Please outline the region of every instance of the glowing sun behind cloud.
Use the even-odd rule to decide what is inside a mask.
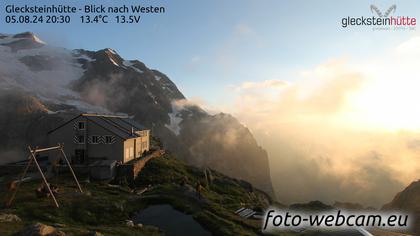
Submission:
[[[316,199],[328,202],[340,201],[357,202],[368,205],[379,206],[388,201],[407,184],[419,178],[420,168],[420,132],[420,104],[420,51],[413,50],[420,47],[420,39],[414,38],[379,56],[355,62],[348,59],[331,60],[312,69],[299,72],[302,79],[292,82],[285,82],[272,80],[259,82],[247,82],[237,86],[232,90],[237,96],[236,102],[229,110],[251,129],[261,144],[269,153],[274,186],[280,199],[286,203],[312,200]]]
[[[348,118],[350,120],[363,127],[378,128],[395,131],[401,129],[416,130],[420,130],[420,107],[418,103],[420,100],[420,60],[420,37],[415,37],[401,44],[394,50],[385,54],[380,58],[375,58],[358,65],[355,69],[362,71],[367,79],[363,87],[349,98],[349,110],[352,114]]]

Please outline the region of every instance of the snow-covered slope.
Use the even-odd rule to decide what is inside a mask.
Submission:
[[[15,35],[6,35],[2,34],[0,37],[0,85],[2,89],[19,89],[35,95],[45,102],[60,104],[70,104],[78,107],[79,109],[89,111],[103,111],[104,109],[96,107],[82,101],[79,94],[71,89],[68,85],[73,81],[78,80],[83,75],[84,71],[81,64],[74,60],[73,53],[67,49],[51,47],[47,45],[36,36],[31,33],[24,33]]]

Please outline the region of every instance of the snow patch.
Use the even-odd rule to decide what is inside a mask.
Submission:
[[[177,106],[173,104],[172,107],[172,113],[167,114],[170,118],[170,124],[165,124],[165,127],[172,131],[177,137],[180,133],[181,129],[180,124],[183,120],[180,113],[178,113],[182,110],[179,110]]]
[[[133,63],[127,60],[124,60],[123,63],[124,66],[129,67],[133,65]]]
[[[83,69],[76,65],[74,63],[72,55],[70,51],[46,46],[44,47],[18,51],[19,52],[12,52],[9,47],[0,45],[0,88],[16,88],[31,92],[40,97],[52,99],[57,99],[61,97],[78,97],[77,93],[68,88],[68,85],[73,81],[80,78],[83,74]],[[20,59],[29,56],[53,57],[57,59],[53,70],[32,71],[28,66],[23,63]]]
[[[46,43],[40,39],[35,35],[33,35],[33,40],[38,43],[45,45],[46,45]]]
[[[158,104],[157,99],[156,101],[156,96],[155,96],[149,91],[148,90],[148,95],[152,98],[154,103],[157,104]]]
[[[47,114],[54,115],[52,114],[57,114],[58,112],[59,111],[55,111],[47,110]]]
[[[81,59],[86,60],[90,62],[93,62],[97,60],[95,59],[94,59],[84,54],[80,54],[79,56],[73,58],[77,59]]]
[[[140,73],[144,73],[144,71],[141,71],[143,70],[136,68],[138,67],[133,66],[129,67],[133,69],[137,72]]]
[[[110,48],[105,49],[115,55],[117,55],[116,51]]]
[[[159,81],[163,78],[161,77],[156,75],[154,76],[157,81]]]
[[[136,67],[135,66],[131,61],[124,60],[123,63],[123,65],[134,70],[139,73],[144,73],[142,70]]]
[[[120,65],[116,63],[114,59],[111,57],[109,57],[110,61],[115,65],[119,67]]]
[[[167,114],[170,118],[170,122],[169,124],[165,124],[165,127],[172,131],[177,137],[180,133],[181,129],[180,124],[183,120],[181,112],[185,110],[189,110],[187,109],[192,106],[196,106],[197,105],[193,102],[185,99],[179,99],[181,100],[176,100],[172,101],[172,112]]]

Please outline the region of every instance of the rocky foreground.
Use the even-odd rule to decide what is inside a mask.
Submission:
[[[131,184],[122,184],[99,182],[88,182],[88,176],[79,176],[85,193],[78,193],[70,177],[64,173],[50,181],[59,187],[58,199],[60,207],[54,208],[50,198],[38,198],[35,193],[35,189],[40,185],[40,180],[24,183],[19,191],[15,202],[11,208],[0,210],[0,235],[161,235],[165,233],[156,226],[143,224],[135,221],[136,214],[151,205],[168,204],[177,210],[191,216],[207,231],[215,235],[259,235],[260,221],[255,219],[247,219],[236,215],[235,211],[241,207],[247,207],[255,210],[266,208],[272,200],[265,193],[252,187],[249,183],[230,178],[215,171],[207,170],[204,174],[203,170],[188,166],[169,155],[150,160],[139,175],[136,182]],[[17,176],[1,176],[0,180],[1,184],[0,199],[4,202],[10,194],[5,187],[10,180]],[[202,198],[198,198],[195,188],[197,182],[201,182],[203,188],[202,192]]]

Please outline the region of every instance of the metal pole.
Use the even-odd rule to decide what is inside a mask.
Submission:
[[[59,208],[59,205],[49,185],[49,184],[46,179],[42,171],[42,170],[39,165],[34,154],[35,152],[32,150],[30,146],[28,146],[28,150],[29,149],[32,156],[32,158],[34,161],[38,170],[39,171],[44,182],[44,183],[48,189],[50,193],[56,207]]]
[[[6,202],[6,207],[10,207],[13,202],[14,199],[17,193],[18,189],[19,188],[21,183],[22,183],[23,179],[26,175],[26,174],[30,167],[33,161],[31,155],[27,164],[24,168],[24,169],[19,179],[19,183],[18,181],[16,187],[14,190],[11,197],[7,203]]]
[[[63,146],[60,144],[59,144],[61,152],[70,170],[77,185],[81,193],[83,193],[83,191],[74,172],[69,161],[66,156],[65,151],[64,153]]]

